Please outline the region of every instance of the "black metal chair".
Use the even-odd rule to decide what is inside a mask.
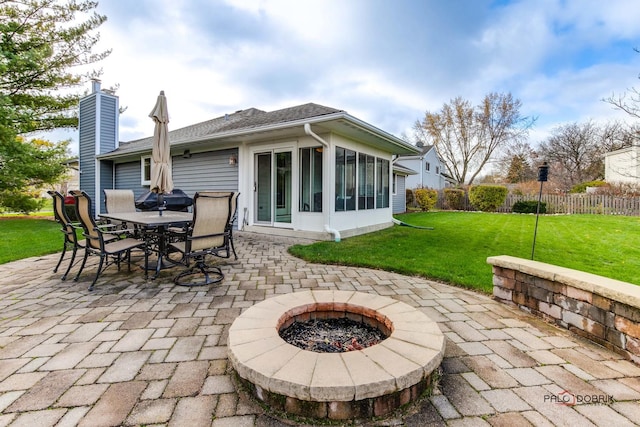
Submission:
[[[77,281],[86,263],[88,256],[92,254],[100,256],[99,266],[93,281],[89,287],[89,291],[93,290],[95,283],[102,272],[110,265],[114,263],[120,268],[120,263],[126,258],[128,263],[128,267],[130,272],[131,258],[131,250],[139,248],[144,249],[145,255],[145,273],[146,275],[148,260],[148,254],[144,241],[129,237],[113,239],[114,233],[118,234],[123,233],[119,230],[113,230],[113,225],[109,224],[99,226],[96,222],[92,213],[92,204],[90,196],[86,192],[79,190],[71,192],[75,199],[77,216],[83,228],[86,241],[85,246],[85,254],[80,268],[74,280]]]
[[[68,267],[60,280],[66,280],[67,276],[72,268],[78,249],[85,249],[85,240],[80,240],[77,235],[76,230],[82,230],[80,223],[75,223],[70,220],[65,209],[64,197],[59,191],[48,191],[47,193],[52,197],[54,214],[55,219],[60,225],[64,238],[62,252],[59,260],[53,271],[55,273],[57,272],[66,254],[67,250],[72,250],[71,257]]]
[[[180,253],[182,257],[178,262],[184,265],[188,268],[174,278],[174,283],[181,286],[201,286],[220,282],[225,278],[219,266],[206,265],[206,256],[210,255],[228,259],[231,254],[231,234],[229,230],[229,225],[232,214],[232,206],[234,198],[234,193],[206,192],[195,193],[192,225],[183,233],[179,233],[174,236],[177,240],[169,244],[169,250]],[[203,281],[195,281],[189,277],[199,274],[205,275]],[[191,266],[192,259],[196,263]]]

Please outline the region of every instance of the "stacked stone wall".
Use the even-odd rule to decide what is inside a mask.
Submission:
[[[625,356],[636,363],[640,363],[640,286],[574,270],[534,261],[507,256],[489,257],[487,262],[493,266],[493,297],[503,302],[516,305],[520,308],[600,344]]]

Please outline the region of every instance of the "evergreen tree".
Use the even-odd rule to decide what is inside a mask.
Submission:
[[[55,183],[66,172],[61,162],[67,155],[68,142],[54,144],[43,140],[29,140],[21,136],[31,132],[59,128],[77,127],[77,107],[81,93],[73,88],[80,88],[88,79],[98,77],[101,71],[86,71],[86,67],[105,58],[110,52],[91,53],[100,35],[94,32],[107,18],[94,12],[98,2],[78,0],[0,0],[0,207],[16,209],[16,205],[33,206],[28,199],[38,186]],[[83,67],[84,72],[73,72]]]

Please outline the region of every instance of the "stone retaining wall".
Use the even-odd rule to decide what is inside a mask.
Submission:
[[[508,256],[488,257],[487,262],[493,266],[493,295],[497,300],[516,305],[522,309],[581,335],[625,356],[636,363],[640,363],[640,286],[592,274],[535,261]]]

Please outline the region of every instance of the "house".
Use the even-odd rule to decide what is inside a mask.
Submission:
[[[192,196],[199,190],[240,191],[238,202],[238,227],[248,231],[326,239],[347,237],[392,226],[392,161],[396,155],[418,154],[418,150],[404,141],[338,109],[311,103],[269,112],[250,108],[169,132],[174,186]],[[133,189],[136,197],[149,190],[152,137],[121,143],[118,138],[118,97],[100,90],[99,82],[94,82],[92,92],[80,101],[79,125],[80,185],[94,200],[96,212],[104,212],[104,188]],[[154,126],[149,118],[150,132]]]
[[[421,151],[417,154],[401,155],[399,159],[404,166],[417,172],[415,175],[410,175],[406,177],[406,188],[410,189],[423,188],[429,188],[439,190],[445,188],[449,183],[444,172],[442,163],[433,145],[427,145],[417,148]]]
[[[64,166],[68,169],[66,173],[65,178],[62,182],[58,184],[58,190],[61,194],[66,195],[69,190],[79,188],[79,180],[80,174],[79,165],[79,161],[78,157],[74,157],[69,159],[64,162]]]
[[[640,184],[640,146],[635,145],[610,152],[605,154],[605,181],[609,183],[627,183]]]
[[[397,162],[397,160],[393,162],[392,185],[392,204],[393,208],[392,210],[393,214],[402,213],[406,212],[406,177],[412,175],[416,175],[417,172]]]

